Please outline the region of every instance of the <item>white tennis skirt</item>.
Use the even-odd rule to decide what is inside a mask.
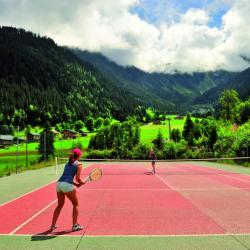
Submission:
[[[56,191],[59,192],[68,193],[66,192],[71,192],[75,189],[74,188],[73,184],[72,184],[65,182],[57,182]]]

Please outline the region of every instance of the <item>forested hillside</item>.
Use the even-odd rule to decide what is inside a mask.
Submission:
[[[112,116],[121,120],[131,114],[140,113],[144,111],[139,102],[132,95],[122,88],[115,85],[111,80],[104,77],[95,67],[88,63],[80,60],[71,52],[65,48],[57,46],[53,40],[49,38],[40,36],[24,30],[10,27],[0,27],[0,119],[0,123],[11,125],[42,125],[45,121],[49,121],[53,124],[64,121],[70,122],[79,119],[84,120],[86,116],[103,117]]]
[[[235,88],[239,93],[240,98],[245,99],[250,95],[250,68],[240,73],[232,73],[223,71],[186,74],[147,73],[135,67],[124,67],[116,64],[100,54],[77,50],[71,50],[67,48],[57,46],[52,39],[40,36],[24,30],[10,27],[0,27],[0,34],[0,115],[0,124],[13,125],[43,125],[45,121],[50,121],[51,125],[66,121],[70,123],[79,120],[85,120],[87,116],[97,117],[113,117],[123,121],[127,116],[136,114],[142,118],[145,113],[145,108],[152,107],[165,112],[184,112],[192,110],[193,103],[213,103],[224,89]]]
[[[183,111],[192,110],[193,100],[211,88],[225,84],[234,76],[234,73],[224,71],[195,73],[191,74],[181,73],[172,74],[158,73],[147,73],[135,67],[123,67],[111,61],[99,53],[93,53],[86,51],[82,51],[78,49],[74,49],[73,52],[80,58],[85,61],[91,62],[94,65],[107,77],[111,78],[121,86],[125,87],[129,91],[133,93],[144,101],[145,105],[159,108],[169,112],[174,111]]]
[[[209,90],[199,97],[196,98],[195,103],[215,103],[222,92],[227,89],[235,89],[239,93],[239,97],[243,99],[243,100],[247,99],[250,95],[250,68],[247,69],[241,72],[235,74],[229,81],[222,84]]]

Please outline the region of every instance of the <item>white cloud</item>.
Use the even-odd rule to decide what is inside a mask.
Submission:
[[[161,22],[161,24],[153,24],[139,18],[139,16],[130,12],[130,8],[140,3],[139,0],[110,0],[105,2],[98,0],[74,0],[70,1],[52,0],[0,0],[0,25],[10,25],[23,28],[52,37],[58,44],[78,47],[92,51],[99,51],[122,65],[133,65],[148,71],[165,71],[172,72],[176,70],[186,72],[214,70],[222,69],[236,71],[243,70],[249,66],[247,62],[243,60],[242,56],[250,57],[250,35],[248,25],[250,21],[250,0],[214,0],[211,9],[223,4],[230,6],[229,11],[223,16],[221,28],[209,27],[210,9],[197,9],[191,8],[170,22]]]
[[[191,8],[183,15],[181,21],[185,23],[188,23],[194,25],[207,25],[207,24],[209,20],[209,16],[207,12],[203,10],[199,9],[195,9]]]

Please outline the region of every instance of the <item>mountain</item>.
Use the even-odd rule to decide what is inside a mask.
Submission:
[[[218,86],[215,87],[207,91],[202,95],[196,98],[194,101],[195,104],[201,104],[208,103],[212,104],[216,102],[218,99],[221,93],[226,89],[234,89],[239,93],[239,97],[244,100],[245,99],[247,99],[250,95],[250,68],[247,68],[247,69],[243,71],[238,73],[234,73],[231,78],[227,81]]]
[[[225,83],[231,78],[233,74],[225,71],[198,73],[189,74],[179,73],[174,74],[154,73],[147,73],[135,67],[124,67],[117,64],[99,53],[93,53],[86,51],[82,51],[78,49],[71,49],[81,60],[90,62],[102,72],[107,77],[116,82],[119,86],[123,87],[140,99],[143,100],[144,105],[151,106],[167,111],[185,111],[191,108],[194,99],[210,89]]]
[[[82,61],[66,48],[57,46],[53,40],[49,38],[40,36],[24,30],[11,27],[0,27],[0,104],[0,124],[13,124],[11,125],[27,124],[42,125],[45,121],[49,121],[53,124],[60,122],[71,122],[80,119],[84,120],[88,116],[101,116],[106,117],[111,115],[118,119],[125,119],[128,115],[132,115],[141,111],[141,102],[135,98],[132,94],[106,77],[90,63]]]
[[[249,96],[249,69],[240,73],[232,73],[223,71],[187,74],[178,73],[174,74],[154,73],[145,72],[135,67],[123,67],[111,61],[100,54],[57,46],[53,40],[24,30],[10,27],[0,27],[0,124],[17,125],[23,124],[42,125],[48,120],[53,125],[59,123],[71,123],[79,119],[84,120],[89,116],[113,117],[122,120],[131,115],[143,116],[146,106],[169,112],[177,112],[191,110],[194,103],[209,103],[223,88],[234,87],[239,91],[241,96]]]

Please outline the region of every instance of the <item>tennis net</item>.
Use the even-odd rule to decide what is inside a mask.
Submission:
[[[155,163],[156,173],[162,175],[206,175],[231,173],[235,173],[250,174],[250,169],[246,168],[250,166],[250,157],[228,157],[224,158],[218,158],[196,159],[172,159],[156,160]],[[83,159],[80,161],[83,165],[84,171],[88,171],[88,169],[97,168],[102,168],[104,175],[131,175],[135,174],[139,175],[144,174],[152,174],[152,160],[135,160],[113,159]],[[55,170],[56,174],[60,174],[63,170],[64,166],[68,161],[68,158],[64,158],[56,157]]]

